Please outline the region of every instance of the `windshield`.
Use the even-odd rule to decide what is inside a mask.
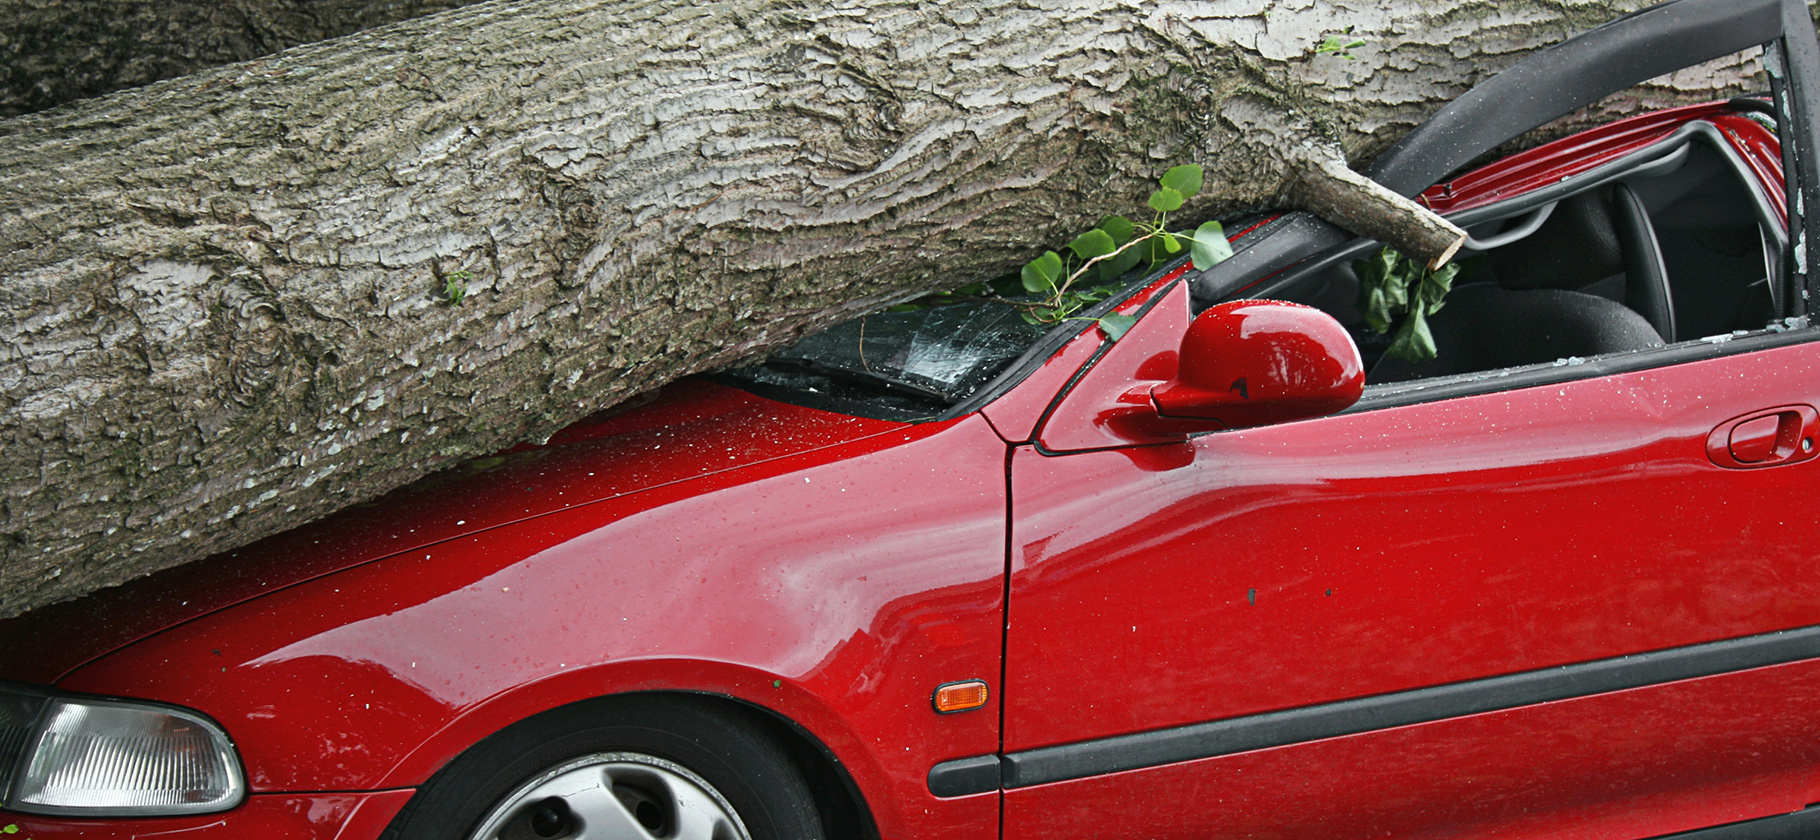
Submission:
[[[1187,254],[1171,259],[1159,249],[1154,262],[1137,265],[1094,286],[1084,281],[1078,288],[1033,293],[1019,274],[973,283],[836,325],[779,350],[758,363],[721,373],[716,379],[773,399],[859,416],[910,422],[936,419],[996,396],[991,390],[1018,378],[1011,370],[1023,357],[1034,363],[1095,322],[1132,293],[1188,263]]]
[[[774,355],[774,360],[811,359],[849,371],[863,371],[928,388],[952,403],[968,395],[991,378],[1047,330],[1047,325],[1028,324],[1011,305],[987,302],[961,302],[912,311],[879,313],[841,324]]]
[[[1054,325],[1028,323],[1020,306],[995,300],[960,300],[902,310],[877,313],[839,324],[779,351],[760,364],[726,373],[737,384],[750,384],[799,392],[843,412],[905,420],[928,419],[972,395],[1009,365]]]

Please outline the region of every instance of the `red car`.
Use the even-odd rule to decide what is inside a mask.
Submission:
[[[1430,323],[1438,355],[1425,362],[1389,356],[1357,310],[1357,261],[1378,249],[1301,213],[1232,225],[1235,256],[1203,272],[1181,265],[1133,279],[1094,311],[1138,318],[1116,343],[1083,320],[1043,329],[996,303],[966,303],[881,315],[809,339],[757,368],[669,385],[654,400],[573,426],[546,446],[490,457],[293,533],[0,624],[0,831],[23,840],[66,838],[903,838],[1520,837],[1795,836],[1820,829],[1820,532],[1802,500],[1820,496],[1820,347],[1806,305],[1820,284],[1820,133],[1820,44],[1799,0],[1678,0],[1629,16],[1533,57],[1460,98],[1377,161],[1371,176],[1446,213],[1472,234],[1455,287]],[[1643,78],[1764,43],[1770,94],[1630,118],[1461,175],[1456,171],[1508,138]]]

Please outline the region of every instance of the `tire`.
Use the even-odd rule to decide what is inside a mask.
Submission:
[[[384,840],[716,840],[821,840],[823,834],[816,807],[801,774],[753,714],[687,695],[629,695],[584,702],[545,713],[508,727],[460,755],[419,790],[385,832]]]

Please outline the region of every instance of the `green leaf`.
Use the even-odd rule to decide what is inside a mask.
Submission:
[[[1382,286],[1372,286],[1366,294],[1366,301],[1362,313],[1368,324],[1376,333],[1383,334],[1388,330],[1392,319],[1389,305]]]
[[[1183,247],[1178,237],[1166,232],[1160,234],[1165,251],[1171,254],[1179,253]]]
[[[1103,218],[1096,227],[1106,232],[1118,244],[1122,245],[1130,241],[1135,232],[1135,225],[1127,218],[1115,215],[1110,215]]]
[[[1411,311],[1404,321],[1391,345],[1386,351],[1387,355],[1406,361],[1416,362],[1429,360],[1436,357],[1437,349],[1421,308]]]
[[[1317,54],[1327,53],[1336,55],[1347,60],[1355,60],[1355,56],[1351,54],[1350,50],[1367,45],[1365,40],[1354,38],[1346,38],[1339,36],[1328,36],[1313,50]],[[1352,27],[1348,27],[1345,31],[1346,35],[1352,35]]]
[[[1380,281],[1397,273],[1402,260],[1401,253],[1393,249],[1383,248],[1372,259],[1375,270]]]
[[[1205,270],[1231,257],[1233,253],[1230,243],[1225,237],[1221,223],[1217,221],[1208,221],[1199,226],[1192,236],[1191,249],[1191,257],[1194,267],[1198,270]]]
[[[1359,295],[1357,305],[1362,310],[1364,306],[1366,295],[1369,290],[1380,286],[1382,281],[1382,275],[1375,260],[1354,260],[1351,265],[1359,284]]]
[[[1456,263],[1431,272],[1421,263],[1408,259],[1392,249],[1384,248],[1368,259],[1353,262],[1352,266],[1359,281],[1359,296],[1355,304],[1368,325],[1382,335],[1400,318],[1401,322],[1386,353],[1393,357],[1409,361],[1422,361],[1436,357],[1437,349],[1426,318],[1440,311],[1460,268]]]
[[[1080,259],[1086,260],[1112,253],[1117,249],[1117,244],[1109,233],[1099,228],[1094,228],[1076,237],[1068,246]]]
[[[1185,199],[1197,195],[1203,184],[1203,168],[1195,164],[1184,164],[1169,169],[1160,180],[1160,185],[1164,188],[1176,191]]]
[[[1148,204],[1152,209],[1163,213],[1172,212],[1181,208],[1185,202],[1185,198],[1181,192],[1169,187],[1162,187],[1151,194],[1148,200]]]
[[[1384,292],[1387,303],[1393,310],[1403,310],[1409,306],[1409,292],[1410,276],[1404,271],[1393,271],[1385,277],[1381,286]]]
[[[1024,265],[1021,274],[1022,284],[1025,290],[1032,293],[1043,293],[1055,289],[1063,274],[1063,265],[1061,257],[1055,251],[1049,251]]]
[[[0,832],[7,834],[17,834],[20,830],[16,824],[7,824],[4,828],[0,828]]]
[[[1419,302],[1426,314],[1432,315],[1439,311],[1443,303],[1443,298],[1451,289],[1451,284],[1459,269],[1457,264],[1450,263],[1437,271],[1428,271],[1424,269],[1420,283]]]
[[[1133,316],[1118,314],[1109,314],[1098,319],[1097,324],[1104,335],[1110,340],[1115,342],[1122,338],[1136,322],[1137,318]]]

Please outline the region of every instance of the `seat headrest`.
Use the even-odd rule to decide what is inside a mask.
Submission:
[[[1544,224],[1534,233],[1509,245],[1489,251],[1487,257],[1499,284],[1508,289],[1553,289],[1576,290],[1624,271],[1623,256],[1604,189],[1580,194],[1561,200]]]

